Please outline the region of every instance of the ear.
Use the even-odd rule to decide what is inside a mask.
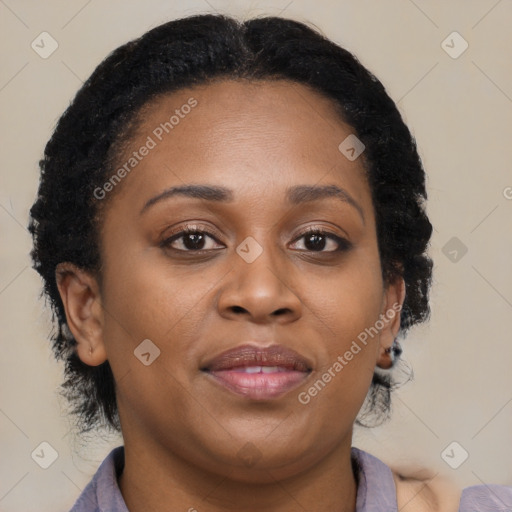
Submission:
[[[405,297],[405,283],[403,278],[399,277],[389,284],[384,292],[382,309],[380,319],[384,325],[380,331],[380,338],[379,353],[377,361],[377,366],[384,369],[389,369],[393,365],[394,359],[392,348],[400,328],[400,315]]]
[[[81,269],[72,263],[65,262],[57,265],[56,272],[56,280],[59,292],[65,309],[67,324],[77,343],[77,353],[82,362],[90,366],[97,366],[108,360],[103,339],[103,312],[97,280],[88,272]]]

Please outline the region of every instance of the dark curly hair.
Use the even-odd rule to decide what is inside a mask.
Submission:
[[[57,263],[71,262],[101,278],[100,244],[101,208],[107,201],[97,201],[92,192],[111,176],[119,149],[129,137],[143,107],[159,95],[219,79],[284,80],[305,85],[329,99],[342,120],[349,124],[366,147],[363,161],[372,194],[383,278],[388,283],[403,276],[406,286],[406,296],[401,315],[401,335],[413,325],[426,319],[429,315],[428,294],[431,281],[432,263],[426,252],[432,229],[424,209],[425,174],[412,136],[382,84],[350,53],[302,23],[278,17],[257,18],[242,22],[223,15],[196,15],[163,24],[115,50],[96,68],[60,119],[40,161],[41,179],[37,198],[30,211],[29,229],[33,237],[32,264],[44,280],[44,292],[51,303],[55,328],[52,334],[52,347],[56,358],[65,361],[65,380],[62,388],[82,434],[100,425],[120,431],[113,375],[108,360],[95,368],[82,363],[76,352],[76,341],[67,327],[64,307],[57,287],[55,274]],[[391,373],[375,372],[366,403],[357,421],[366,426],[387,419],[390,409],[390,392],[395,383]]]

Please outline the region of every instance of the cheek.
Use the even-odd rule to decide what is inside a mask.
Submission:
[[[197,361],[194,355],[194,343],[201,320],[204,316],[204,294],[213,284],[212,279],[200,273],[188,273],[165,266],[158,266],[139,257],[136,264],[125,257],[105,281],[105,302],[106,318],[104,334],[108,358],[115,378],[117,399],[121,410],[139,411],[135,416],[145,423],[154,420],[156,410],[162,411],[162,404],[166,404],[170,411],[190,409],[189,394],[182,391],[190,386],[190,375],[197,371]],[[160,421],[177,429],[181,427],[175,415],[160,412]],[[145,365],[143,354],[149,353],[150,364]],[[158,428],[158,420],[152,428]]]
[[[320,382],[317,387],[322,389],[322,399],[318,402],[329,401],[357,404],[363,400],[370,385],[374,370],[379,347],[380,333],[376,327],[380,318],[383,296],[383,285],[379,258],[376,250],[365,254],[354,254],[351,261],[329,280],[329,285],[314,287],[308,295],[308,304],[314,305],[313,313],[321,322],[324,333],[324,342],[325,356],[319,369],[317,377],[326,382],[325,391]]]
[[[310,288],[305,298],[308,304],[315,308],[314,312],[330,330],[334,341],[333,349],[342,350],[344,345],[354,339],[367,328],[374,325],[379,318],[381,312],[384,290],[379,257],[376,248],[372,251],[355,251],[340,269]]]
[[[161,361],[168,360],[172,367],[183,367],[183,360],[187,359],[187,350],[190,350],[190,340],[197,328],[205,302],[202,300],[206,291],[213,286],[214,280],[204,273],[171,267],[164,264],[156,265],[152,258],[136,257],[131,258],[125,254],[122,260],[116,262],[115,269],[109,264],[110,272],[105,276],[103,297],[105,313],[104,338],[112,367],[137,367],[141,364],[134,356],[134,350],[143,340],[150,339],[161,352]]]

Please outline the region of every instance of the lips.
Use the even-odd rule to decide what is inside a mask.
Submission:
[[[310,374],[312,367],[310,362],[292,349],[279,345],[274,345],[264,348],[248,344],[224,352],[208,362],[201,369],[216,384],[221,386],[236,394],[255,400],[264,400],[279,397],[300,385]]]

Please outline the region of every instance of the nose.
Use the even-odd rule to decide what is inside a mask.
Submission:
[[[219,313],[225,318],[233,320],[247,320],[261,324],[274,322],[287,323],[297,320],[302,314],[302,304],[289,281],[291,274],[290,269],[286,267],[285,256],[264,247],[263,251],[258,258],[250,263],[246,262],[234,251],[233,256],[233,270],[226,275],[227,280],[220,293],[218,300]]]

